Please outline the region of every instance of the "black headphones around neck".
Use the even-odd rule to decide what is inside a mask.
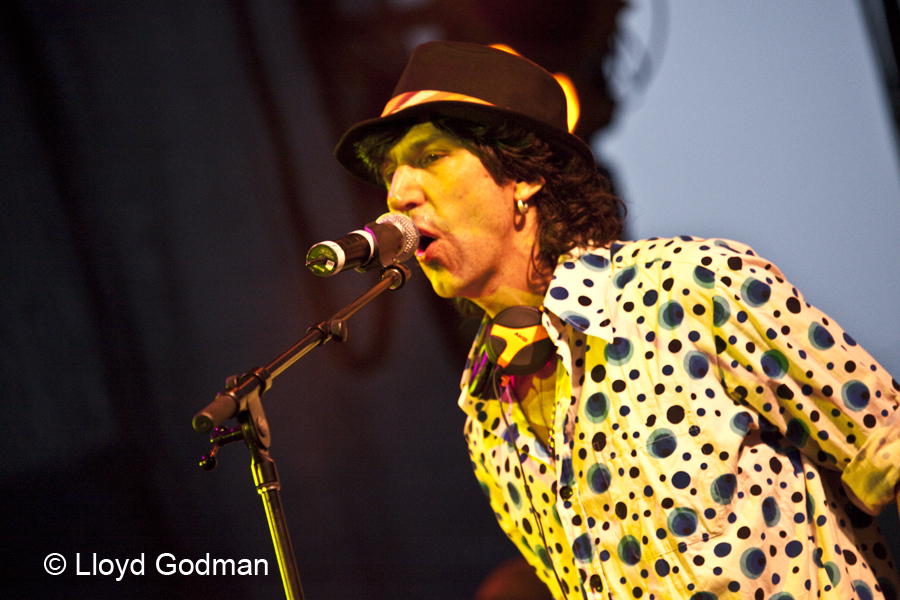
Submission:
[[[516,375],[521,376],[535,373],[545,366],[555,352],[555,346],[542,322],[542,311],[538,308],[530,306],[516,306],[505,309],[499,313],[484,326],[479,347],[473,356],[468,392],[471,396],[483,400],[497,399],[498,381],[502,375]]]

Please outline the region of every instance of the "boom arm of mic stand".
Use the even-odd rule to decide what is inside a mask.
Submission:
[[[409,268],[402,264],[396,263],[384,268],[380,282],[329,319],[309,328],[306,335],[276,358],[266,367],[257,369],[238,378],[217,395],[215,399],[193,418],[193,428],[200,433],[207,433],[247,408],[246,398],[258,391],[260,396],[271,387],[271,381],[314,347],[325,344],[336,335],[341,342],[347,338],[347,331],[345,321],[364,306],[388,289],[398,289],[404,285],[411,275]]]
[[[307,334],[268,365],[241,376],[229,378],[226,389],[218,394],[215,399],[193,418],[193,428],[202,434],[216,429],[211,440],[214,444],[211,460],[205,457],[200,462],[205,469],[214,468],[215,460],[214,455],[219,446],[235,441],[241,437],[236,431],[222,436],[218,427],[228,419],[236,416],[241,428],[242,436],[251,453],[254,482],[263,501],[287,600],[304,600],[297,566],[279,494],[280,483],[274,461],[269,455],[271,440],[269,428],[261,402],[261,395],[270,389],[272,380],[313,348],[327,342],[336,336],[340,342],[347,338],[346,320],[386,290],[401,288],[411,275],[409,268],[396,262],[383,269],[380,282],[330,319],[308,329]]]

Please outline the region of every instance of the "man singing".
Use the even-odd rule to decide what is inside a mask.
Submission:
[[[808,303],[774,266],[737,241],[689,238],[618,241],[624,209],[597,168],[589,147],[567,130],[565,93],[549,73],[524,58],[475,44],[435,42],[417,48],[381,117],[358,124],[346,133],[335,151],[338,159],[354,176],[387,189],[389,210],[410,216],[422,236],[416,258],[438,294],[486,313],[463,375],[459,404],[468,416],[465,431],[474,470],[501,526],[557,598],[747,599],[766,600],[897,598],[900,585],[873,516],[894,499],[900,472],[899,384],[837,324]]]

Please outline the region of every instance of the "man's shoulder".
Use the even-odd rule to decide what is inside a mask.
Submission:
[[[652,238],[629,241],[616,241],[605,247],[592,249],[577,249],[565,258],[564,262],[586,266],[609,265],[615,270],[658,261],[687,264],[706,267],[714,270],[731,262],[745,259],[758,260],[756,253],[747,245],[736,241],[718,238],[701,238],[689,236],[680,236],[673,238]]]
[[[662,283],[662,278],[679,278],[685,283],[692,281],[704,288],[713,287],[717,279],[727,286],[737,279],[751,277],[762,272],[777,275],[775,268],[758,257],[754,251],[744,244],[725,239],[706,239],[684,236],[665,239],[659,238],[631,241],[617,241],[603,247],[591,249],[579,248],[562,257],[544,300],[544,307],[561,321],[582,332],[611,341],[614,335],[614,325],[610,306],[618,302],[625,289],[633,290]]]

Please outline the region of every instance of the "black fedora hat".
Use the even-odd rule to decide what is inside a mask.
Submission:
[[[593,164],[594,156],[586,143],[568,131],[566,98],[563,89],[549,72],[523,57],[490,47],[464,42],[430,42],[418,46],[414,51],[381,117],[358,123],[344,134],[333,153],[341,165],[357,178],[375,185],[381,185],[357,154],[355,144],[369,136],[387,128],[414,124],[436,116],[447,116],[485,124],[512,121],[530,128],[540,137],[557,148],[568,151]]]

